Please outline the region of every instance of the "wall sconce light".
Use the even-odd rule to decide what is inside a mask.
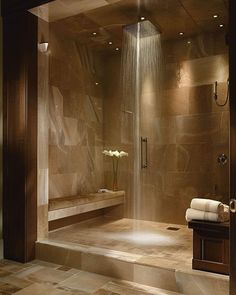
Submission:
[[[39,43],[38,46],[38,50],[42,53],[46,53],[48,50],[49,43],[47,42],[41,42],[43,43]]]

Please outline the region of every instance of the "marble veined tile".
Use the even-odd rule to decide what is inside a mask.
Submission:
[[[20,295],[30,295],[34,294],[35,295],[46,295],[44,294],[51,295],[71,295],[72,293],[65,291],[53,288],[53,287],[45,285],[39,284],[35,283],[37,284],[32,284],[32,285],[19,291],[13,294]]]
[[[50,176],[49,181],[49,194],[50,198],[56,198],[64,196],[72,196],[77,194],[77,174],[75,173],[67,173],[63,174],[54,174]]]
[[[126,295],[145,295],[149,294],[158,295],[180,295],[182,294],[166,290],[138,284],[125,281],[120,282],[118,281],[114,281],[108,283],[100,290],[93,295],[97,295],[115,294]]]
[[[194,271],[194,273],[188,273],[181,271],[176,270],[176,280],[179,287],[181,291],[182,292],[186,295],[228,295],[229,293],[229,277],[227,276],[220,276],[216,274],[213,274],[209,276],[205,276],[201,273],[197,271]]]
[[[12,285],[20,289],[26,288],[27,287],[32,284],[34,283],[26,279],[19,278],[15,276],[13,275],[15,274],[12,274],[4,277],[2,277],[0,279],[0,283],[3,283],[7,284]]]
[[[71,273],[54,269],[48,268],[45,267],[26,276],[24,277],[27,279],[31,281],[33,281],[37,283],[41,283],[45,284],[54,285],[60,282],[65,280],[71,276]]]
[[[77,289],[90,293],[95,292],[101,288],[104,285],[112,279],[109,277],[103,276],[82,271],[72,277],[65,280],[58,285],[63,286],[69,287],[73,289]]]
[[[15,286],[7,283],[0,282],[0,294],[11,294],[15,293],[20,290],[22,289],[20,288]]]

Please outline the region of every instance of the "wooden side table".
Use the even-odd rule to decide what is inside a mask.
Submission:
[[[193,229],[193,251],[192,268],[194,269],[208,271],[223,274],[229,274],[229,223],[219,223],[200,221],[192,221],[187,224],[189,228]]]

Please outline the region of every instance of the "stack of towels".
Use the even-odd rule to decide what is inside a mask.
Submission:
[[[218,201],[213,200],[209,199],[194,198],[191,202],[190,207],[186,212],[186,219],[188,222],[192,220],[212,221],[215,222],[225,222],[229,221],[229,206],[226,205]]]

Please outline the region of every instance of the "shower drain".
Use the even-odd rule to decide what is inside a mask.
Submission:
[[[167,227],[167,230],[176,231],[177,231],[181,228],[175,227]]]

